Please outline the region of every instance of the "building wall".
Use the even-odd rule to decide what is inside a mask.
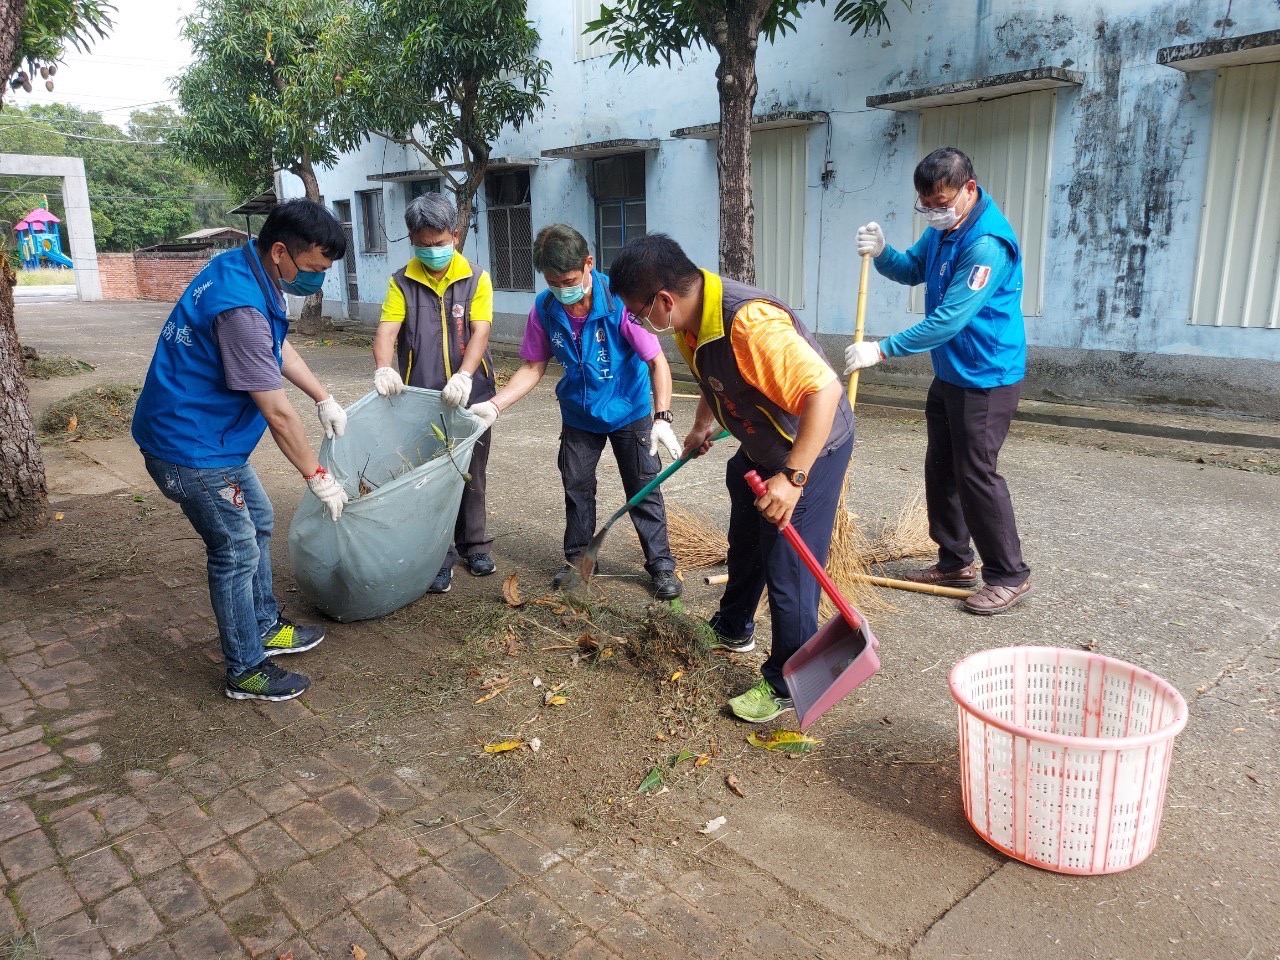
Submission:
[[[920,113],[867,108],[866,97],[1047,66],[1082,72],[1083,85],[1057,89],[1052,135],[1045,242],[1043,314],[1026,319],[1032,350],[1028,395],[1198,403],[1280,417],[1280,330],[1190,325],[1213,106],[1214,72],[1184,73],[1155,63],[1160,47],[1280,29],[1280,5],[1219,0],[1010,0],[916,0],[911,11],[890,3],[891,30],[874,37],[854,37],[832,18],[831,7],[806,6],[796,32],[760,49],[757,112],[825,111],[829,120],[809,128],[803,318],[837,357],[852,332],[857,280],[853,236],[858,224],[877,219],[897,248],[917,238],[910,173],[923,154],[939,144],[919,143]],[[610,68],[608,56],[575,62],[571,2],[530,0],[530,16],[543,36],[542,55],[552,62],[552,95],[540,119],[520,132],[506,131],[493,154],[536,158],[545,149],[618,138],[659,138],[661,147],[647,155],[647,224],[675,237],[699,264],[716,266],[718,213],[714,140],[675,139],[673,129],[718,121],[713,54],[698,49],[669,68]],[[532,173],[532,224],[564,220],[593,235],[586,162],[542,159]],[[322,192],[332,200],[369,186],[367,174],[415,165],[399,146],[375,144],[321,175]],[[873,275],[866,314],[868,336],[887,336],[917,322],[906,289]],[[410,256],[407,241],[396,240],[384,257],[361,257],[361,301],[379,302],[389,274]],[[498,292],[496,339],[515,339],[531,301],[530,294]],[[389,184],[384,198],[389,235],[402,235],[403,187]],[[928,377],[923,358],[878,368],[873,377]],[[465,252],[485,264],[488,250],[481,215]],[[333,271],[325,290],[341,303],[340,271]],[[376,306],[355,312],[376,318]]]
[[[197,253],[134,253],[138,299],[176,302],[190,283],[209,261],[212,251],[205,251]]]

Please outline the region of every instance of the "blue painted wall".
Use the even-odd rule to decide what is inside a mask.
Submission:
[[[877,37],[852,37],[826,7],[808,6],[796,32],[760,50],[757,114],[780,110],[825,110],[830,122],[810,127],[804,321],[824,335],[851,333],[857,276],[851,242],[857,225],[876,218],[896,247],[913,242],[911,171],[921,155],[916,114],[867,108],[866,97],[1049,65],[1084,72],[1084,86],[1059,90],[1053,142],[1043,316],[1028,318],[1029,340],[1069,366],[1073,351],[1280,361],[1280,331],[1191,326],[1189,317],[1213,107],[1212,72],[1185,74],[1155,63],[1159,47],[1280,29],[1280,0],[1109,0],[976,0],[915,0],[912,12],[891,3],[892,29]],[[701,49],[670,68],[617,69],[605,56],[575,63],[570,2],[531,0],[528,13],[543,37],[541,54],[552,62],[551,97],[540,120],[523,131],[504,133],[493,154],[536,158],[543,149],[617,138],[660,138],[662,147],[647,160],[648,229],[671,233],[703,266],[716,267],[718,215],[714,141],[672,139],[675,128],[718,121],[713,54]],[[594,231],[586,162],[543,159],[532,173],[532,224],[568,221],[590,238]],[[330,201],[368,187],[367,173],[418,166],[401,147],[371,144],[321,176],[322,191]],[[906,289],[880,280],[870,291],[867,330],[873,336],[889,335],[913,323]],[[387,257],[359,257],[362,299],[380,300],[388,274],[409,258],[408,242],[390,243]],[[403,186],[391,184],[385,192],[388,234],[402,235]],[[511,317],[523,317],[531,301],[528,293],[498,292],[495,307]],[[465,252],[487,264],[483,214]],[[326,294],[341,300],[340,278],[335,270]],[[828,159],[835,174],[824,187],[821,174]],[[518,337],[518,329],[498,327],[500,338]],[[286,177],[285,192],[301,193]]]

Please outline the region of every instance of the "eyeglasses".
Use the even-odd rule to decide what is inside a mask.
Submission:
[[[657,296],[660,291],[655,291],[653,295],[646,302],[643,308],[643,314],[638,319],[633,316],[633,322],[649,322],[649,315],[651,312]]]
[[[957,201],[965,189],[962,186],[949,200],[941,204],[934,206],[925,206],[918,198],[913,207],[917,213],[925,214],[933,210],[945,210],[953,206]]]

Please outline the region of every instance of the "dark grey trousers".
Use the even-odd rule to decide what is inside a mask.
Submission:
[[[467,557],[490,553],[493,541],[487,534],[486,502],[487,482],[487,465],[489,460],[492,432],[487,429],[475,443],[468,471],[472,480],[465,485],[455,527],[454,540],[445,559],[444,567],[451,568],[460,556]]]
[[[925,480],[930,537],[939,545],[938,564],[942,570],[958,569],[974,561],[974,547],[983,562],[982,578],[988,585],[1015,586],[1030,578],[1030,570],[1023,558],[1012,503],[1005,479],[998,472],[998,457],[1020,397],[1020,383],[989,389],[963,388],[935,378],[928,392],[926,405],[927,441]]]
[[[586,431],[564,424],[562,428],[558,461],[565,492],[566,524],[564,539],[564,555],[569,562],[575,562],[586,549],[596,530],[596,514],[597,466],[606,441],[610,443],[618,465],[626,497],[629,500],[661,470],[660,460],[649,453],[652,416],[646,416],[607,434]],[[645,555],[645,569],[650,575],[675,569],[675,562],[670,550],[664,503],[660,489],[656,489],[629,512]]]

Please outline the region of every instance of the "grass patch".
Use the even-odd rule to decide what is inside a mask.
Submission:
[[[129,429],[140,388],[131,384],[107,383],[80,391],[51,405],[39,422],[40,431],[46,437],[64,436],[70,439],[108,439],[124,435]]]
[[[19,934],[12,932],[6,932],[0,935],[0,960],[49,960],[50,955],[39,945],[32,933]]]
[[[73,270],[57,268],[41,268],[34,270],[16,270],[17,286],[75,285],[75,274]]]
[[[74,376],[84,372],[94,371],[95,367],[91,364],[70,356],[61,355],[51,357],[39,356],[24,360],[24,374],[27,379],[42,380]]]

